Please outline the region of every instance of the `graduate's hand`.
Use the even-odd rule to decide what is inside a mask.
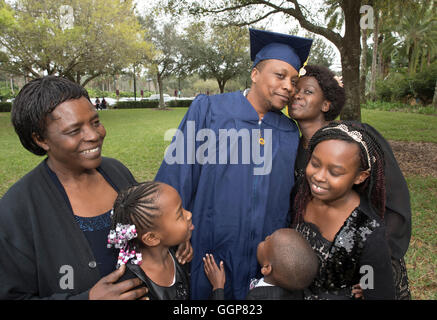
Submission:
[[[124,273],[127,266],[123,265],[119,268],[108,275],[102,278],[90,289],[89,296],[89,300],[135,300],[137,299],[148,300],[148,297],[144,297],[148,291],[147,287],[143,286],[139,288],[136,288],[142,284],[142,280],[138,278],[130,279],[117,283],[116,282]]]
[[[218,288],[224,289],[224,286],[226,279],[223,261],[220,261],[220,267],[219,269],[217,265],[212,254],[205,254],[207,255],[203,258],[204,264],[204,270],[206,275],[210,282],[213,287],[213,290],[220,289]]]
[[[352,294],[353,294],[355,299],[364,299],[363,296],[363,291],[360,285],[361,284],[357,284],[352,286]]]
[[[193,257],[193,249],[189,240],[184,242],[179,245],[177,251],[175,255],[178,260],[180,264],[184,264],[191,261]]]

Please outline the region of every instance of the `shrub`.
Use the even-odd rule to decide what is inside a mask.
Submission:
[[[0,102],[0,112],[10,112],[12,107],[12,103],[10,102]]]
[[[376,81],[376,91],[377,99],[388,102],[399,101],[407,103],[412,99],[419,99],[425,105],[431,103],[433,98],[435,86],[435,80],[437,77],[437,63],[434,63],[423,71],[412,75],[409,74],[404,71],[398,72],[392,71],[386,79]]]
[[[159,100],[141,100],[137,101],[117,101],[113,108],[120,109],[126,109],[145,108],[157,108],[159,104]]]
[[[89,95],[92,100],[99,96],[100,100],[103,97],[117,98],[116,93],[115,91],[103,91],[99,89],[89,88],[87,88],[88,93]],[[119,98],[126,97],[134,97],[134,93],[130,91],[119,91]],[[153,93],[151,92],[147,90],[143,91],[143,97],[148,97]],[[140,90],[137,90],[137,97],[139,98],[141,97]]]
[[[361,108],[366,109],[374,110],[391,111],[397,111],[415,113],[430,115],[435,115],[437,112],[433,106],[413,106],[399,102],[375,101],[368,101],[364,104],[361,104]]]
[[[191,104],[193,100],[194,99],[181,99],[177,100],[172,100],[167,103],[168,106],[171,107],[186,107],[188,108]]]
[[[411,78],[410,82],[411,88],[414,94],[414,96],[422,100],[424,104],[431,104],[434,95],[435,83],[437,76],[437,63],[433,63],[429,68],[425,68],[425,70],[416,74],[415,76]]]
[[[391,80],[389,84],[392,88],[392,101],[401,101],[405,102],[414,95],[410,85],[411,81],[407,76],[399,74],[396,74],[394,78]]]
[[[383,101],[390,102],[392,98],[392,88],[388,81],[386,80],[377,80],[375,86],[376,91],[376,95],[378,99]]]
[[[6,87],[0,87],[0,102],[6,102],[7,98],[8,99],[14,98],[14,96],[11,91],[10,88]]]

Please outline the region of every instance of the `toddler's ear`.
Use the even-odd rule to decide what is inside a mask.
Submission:
[[[152,247],[156,246],[160,244],[160,239],[155,232],[151,231],[144,233],[141,239],[144,245],[151,247]]]
[[[269,275],[272,271],[272,267],[271,264],[267,264],[263,265],[261,269],[261,273],[262,273],[264,277]]]

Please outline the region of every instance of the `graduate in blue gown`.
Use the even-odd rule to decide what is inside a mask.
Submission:
[[[294,165],[299,139],[299,133],[296,124],[280,112],[288,102],[288,97],[292,87],[292,80],[298,73],[308,56],[313,40],[265,31],[250,29],[251,43],[251,57],[254,62],[251,74],[252,84],[249,93],[235,92],[209,96],[200,95],[194,100],[179,126],[155,179],[173,186],[180,194],[185,208],[193,213],[193,223],[196,227],[192,235],[191,242],[195,255],[191,263],[191,299],[208,299],[212,288],[204,273],[202,257],[211,252],[218,261],[224,261],[227,280],[225,288],[225,299],[244,299],[249,289],[250,279],[260,277],[256,254],[257,245],[268,235],[280,228],[288,226],[289,195],[294,183]]]

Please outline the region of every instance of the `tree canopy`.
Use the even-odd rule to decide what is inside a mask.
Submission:
[[[45,74],[64,76],[83,85],[100,75],[117,73],[130,64],[136,61],[140,52],[147,56],[151,49],[151,44],[144,41],[143,32],[135,15],[133,1],[129,0],[72,0],[66,5],[56,0],[17,0],[12,7],[8,7],[8,12],[12,13],[13,21],[3,25],[0,35],[0,46],[4,48],[7,57],[0,65],[0,69],[14,75],[21,75],[32,78],[41,76]],[[1,17],[6,15],[0,13]]]
[[[360,38],[365,29],[363,45],[365,56],[368,51],[365,41],[373,32],[375,53],[373,55],[372,84],[377,77],[384,77],[393,63],[398,65],[403,64],[408,67],[409,74],[413,74],[429,66],[435,61],[436,47],[434,0],[406,0],[401,2],[394,0],[324,0],[308,2],[296,0],[283,1],[279,0],[195,0],[169,0],[162,3],[170,12],[177,14],[185,11],[195,16],[206,16],[213,17],[215,22],[226,25],[243,26],[251,25],[264,21],[271,16],[281,13],[284,15],[284,24],[293,19],[298,22],[302,28],[324,37],[335,45],[340,52],[343,78],[347,101],[341,116],[342,119],[361,120],[360,105],[360,91],[364,93],[366,78],[365,74],[360,78],[360,59],[361,49]],[[310,57],[310,63],[319,63],[323,60],[313,60],[312,51]],[[363,5],[372,10],[363,14]],[[361,72],[366,73],[368,69],[363,65]],[[367,19],[375,23],[361,23]],[[378,48],[380,41],[382,45]],[[312,50],[316,48],[315,43]],[[366,59],[362,61],[367,64]]]
[[[188,46],[186,53],[189,59],[191,69],[197,71],[204,80],[209,78],[216,79],[221,93],[223,93],[227,82],[231,79],[250,72],[250,57],[248,47],[249,40],[247,28],[213,26],[209,28],[205,23],[196,23],[191,25],[187,29],[186,42]]]
[[[363,0],[345,0],[339,1],[327,0],[323,1],[325,6],[323,12],[327,12],[322,22],[314,19],[315,14],[308,7],[297,0],[282,1],[278,0],[267,1],[263,0],[222,0],[218,1],[206,0],[198,1],[176,0],[169,0],[167,6],[170,11],[176,13],[188,10],[193,15],[207,15],[214,16],[215,20],[227,25],[244,26],[259,22],[274,14],[282,13],[287,17],[292,17],[298,21],[301,27],[309,31],[323,36],[337,47],[341,56],[343,78],[346,94],[347,103],[342,113],[342,119],[349,120],[361,120],[360,105],[359,70],[360,62],[360,8]],[[344,35],[339,28],[340,24],[344,24]]]

